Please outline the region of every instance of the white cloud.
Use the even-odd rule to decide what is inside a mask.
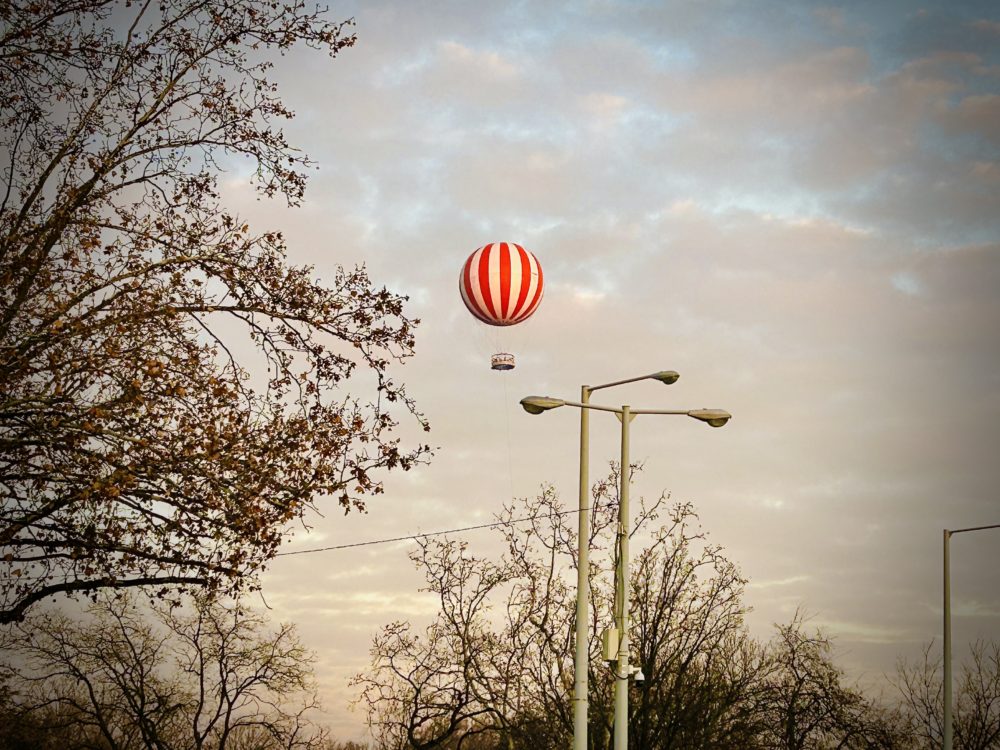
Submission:
[[[843,621],[829,620],[817,618],[812,624],[831,633],[835,633],[846,639],[856,642],[886,644],[897,644],[906,637],[906,633],[896,629],[881,627],[870,622],[858,621]]]
[[[782,579],[753,581],[749,584],[749,588],[756,589],[763,589],[788,586],[794,584],[803,583],[810,580],[810,576],[806,575],[794,575]]]
[[[438,43],[445,58],[450,63],[466,67],[471,66],[491,77],[499,79],[512,79],[518,77],[519,69],[513,62],[494,51],[478,51],[457,42],[449,40]]]
[[[892,275],[890,280],[893,287],[898,291],[911,296],[915,296],[921,293],[922,287],[918,279],[911,274],[903,272],[899,272]]]

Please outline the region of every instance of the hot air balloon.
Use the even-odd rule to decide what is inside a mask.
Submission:
[[[459,279],[460,294],[467,308],[477,319],[491,326],[511,326],[523,322],[535,312],[543,296],[543,274],[540,264],[533,254],[519,244],[502,242],[487,244],[472,253],[463,266]],[[513,353],[499,352],[491,356],[491,369],[503,371],[514,369],[515,363]]]

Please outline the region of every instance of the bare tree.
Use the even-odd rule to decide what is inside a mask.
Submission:
[[[510,748],[523,745],[522,731],[547,710],[555,713],[544,717],[545,727],[558,726],[566,719],[565,693],[569,603],[558,564],[563,563],[567,532],[554,490],[546,487],[535,501],[512,504],[503,510],[502,519],[524,514],[536,519],[528,533],[514,525],[503,531],[509,552],[496,562],[469,555],[467,544],[451,540],[422,540],[410,559],[425,573],[428,591],[439,597],[439,616],[420,634],[407,622],[390,623],[372,642],[373,669],[354,678],[371,727],[382,746],[424,748],[482,746],[482,741]]]
[[[576,553],[575,522],[550,486],[536,498],[512,503],[499,515],[506,551],[498,562],[469,556],[467,545],[456,541],[425,541],[412,556],[441,602],[439,616],[420,634],[408,623],[391,623],[374,639],[372,669],[354,678],[373,729],[385,747],[564,747],[571,737]],[[747,735],[740,722],[748,723],[744,686],[756,680],[763,667],[762,651],[754,647],[743,624],[742,577],[716,546],[707,545],[689,504],[668,505],[667,495],[648,503],[642,500],[632,532],[639,540],[654,526],[649,544],[638,554],[633,572],[633,644],[650,686],[633,691],[630,722],[636,747],[724,747]],[[597,485],[593,495],[591,610],[590,738],[593,749],[611,746],[613,674],[600,657],[599,633],[612,622],[614,561],[610,555],[616,516],[617,469]],[[655,529],[660,513],[668,513],[667,524]]]
[[[518,711],[524,665],[514,660],[487,617],[490,596],[511,580],[511,569],[469,556],[465,544],[424,540],[411,558],[426,571],[428,590],[438,595],[442,606],[439,617],[419,635],[407,622],[395,622],[385,627],[374,639],[372,651],[374,671],[358,675],[353,683],[361,687],[370,725],[383,746],[423,749],[442,746],[457,734],[462,736],[503,730],[509,717]]]
[[[771,671],[764,684],[764,699],[760,703],[764,720],[762,735],[765,747],[786,750],[824,750],[831,748],[886,750],[909,747],[909,737],[899,713],[869,699],[856,687],[846,684],[844,672],[833,661],[833,643],[821,630],[807,631],[805,615],[798,610],[790,623],[776,626],[777,633],[770,646]]]
[[[16,652],[22,663],[11,683],[17,694],[12,706],[20,722],[57,717],[59,724],[96,746],[113,750],[190,748],[284,750],[318,750],[327,737],[313,722],[310,715],[319,706],[312,691],[311,654],[302,646],[292,626],[269,627],[264,617],[238,603],[225,604],[198,598],[187,613],[163,604],[145,612],[123,596],[104,599],[90,607],[88,621],[80,623],[59,613],[33,616],[17,626]]]
[[[748,609],[741,600],[746,580],[718,545],[708,544],[690,504],[672,507],[669,522],[654,533],[651,543],[636,556],[633,592],[633,625],[636,634],[638,663],[646,677],[645,687],[633,690],[634,698],[630,702],[630,735],[634,735],[636,747],[681,748],[704,747],[749,747],[759,728],[757,693],[770,665],[763,650],[749,637],[743,618]]]
[[[953,719],[955,750],[995,750],[1000,747],[1000,643],[979,641],[971,645],[968,660],[962,664],[961,673],[955,685]],[[913,738],[913,748],[939,748],[942,742],[943,692],[942,659],[933,653],[934,643],[930,642],[925,648],[921,660],[915,663],[899,661],[894,683],[901,696],[904,714]]]
[[[412,353],[414,323],[402,313],[404,298],[373,286],[363,269],[341,270],[321,284],[310,268],[289,266],[280,233],[254,233],[245,221],[222,207],[217,183],[224,159],[250,168],[259,191],[298,203],[303,195],[308,158],[288,145],[277,124],[291,116],[267,76],[268,56],[301,43],[335,55],[356,41],[347,24],[334,21],[306,0],[71,0],[0,3],[0,444],[0,622],[16,621],[37,601],[54,594],[140,586],[225,588],[253,584],[253,575],[276,552],[287,529],[320,495],[333,495],[346,510],[381,490],[380,470],[409,466],[429,449],[399,446],[393,403],[423,420],[387,368]],[[359,374],[370,398],[353,397],[343,390]]]

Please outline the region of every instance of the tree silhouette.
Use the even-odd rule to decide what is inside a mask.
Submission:
[[[993,750],[1000,746],[1000,643],[979,641],[970,645],[969,658],[963,663],[954,683],[953,743],[956,750]],[[941,656],[934,656],[932,642],[926,645],[921,659],[915,662],[902,660],[898,664],[894,682],[902,700],[903,715],[912,737],[912,747],[920,750],[941,747],[943,735],[943,672]]]
[[[309,159],[286,143],[278,122],[291,116],[267,76],[268,56],[301,44],[335,55],[355,42],[347,27],[302,0],[268,3],[251,0],[37,0],[0,6],[0,163],[4,181],[0,206],[0,548],[0,622],[16,621],[34,603],[52,594],[141,586],[163,593],[175,587],[227,588],[253,585],[253,576],[277,550],[291,521],[300,520],[317,496],[331,495],[347,510],[381,490],[380,470],[409,467],[429,450],[425,445],[403,448],[395,434],[399,411],[421,417],[388,366],[412,354],[414,322],[403,313],[404,298],[374,286],[363,268],[342,269],[322,284],[310,268],[289,265],[280,233],[254,233],[246,221],[222,207],[218,187],[221,159],[246,165],[260,194],[301,201]],[[356,381],[368,396],[352,396],[347,388]]]
[[[269,626],[264,617],[238,602],[224,603],[205,598],[193,599],[184,611],[162,604],[147,612],[123,595],[99,597],[82,620],[57,613],[33,616],[17,626],[14,647],[22,664],[10,682],[18,698],[7,705],[7,724],[31,725],[36,743],[54,735],[76,747],[93,746],[111,750],[205,748],[216,750],[261,749],[318,750],[326,740],[326,732],[312,722],[309,713],[318,706],[313,694],[312,655],[302,646],[292,625]]]

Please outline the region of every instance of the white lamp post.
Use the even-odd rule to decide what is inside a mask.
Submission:
[[[574,750],[587,750],[588,706],[589,633],[588,629],[589,571],[589,509],[590,498],[589,475],[589,409],[580,408],[580,442],[578,516],[578,577],[576,611],[576,631],[574,669],[574,689],[573,704]],[[643,380],[654,380],[669,385],[677,381],[680,375],[672,369],[594,386],[581,385],[581,404],[589,404],[590,395],[595,391]],[[540,413],[544,408],[537,411],[525,406],[530,413]]]
[[[616,569],[616,615],[619,637],[616,665],[614,750],[628,750],[628,680],[632,673],[629,667],[629,511],[629,427],[632,419],[639,414],[680,415],[692,417],[715,427],[722,427],[731,417],[730,413],[716,409],[678,410],[633,410],[627,404],[619,408],[590,404],[586,385],[581,403],[548,397],[526,397],[519,402],[528,413],[536,414],[565,405],[580,408],[584,414],[589,410],[608,411],[616,414],[622,424],[618,533],[618,565]],[[581,420],[580,557],[578,568],[577,637],[575,667],[574,750],[586,750],[587,694],[586,674],[588,655],[588,642],[586,624],[586,604],[589,593],[585,556],[589,550],[589,527],[585,518],[589,509],[589,493],[587,472],[588,422]],[[653,377],[664,382],[675,382],[677,373],[672,373],[673,381],[650,376],[608,384],[602,387]]]
[[[952,658],[951,623],[950,582],[950,538],[953,534],[989,529],[1000,528],[1000,524],[943,531],[943,598],[944,602],[943,615],[943,639],[944,661],[943,667],[944,697],[943,750],[953,750],[953,725],[952,710],[953,706],[952,685]]]

